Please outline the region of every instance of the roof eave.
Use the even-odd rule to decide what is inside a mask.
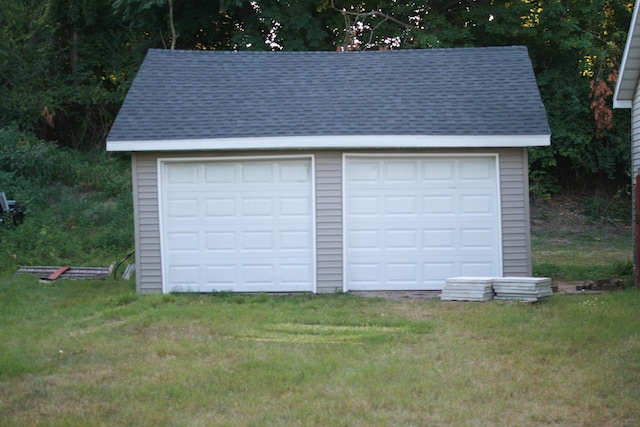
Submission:
[[[294,149],[342,149],[385,148],[457,148],[522,147],[545,146],[550,145],[550,134],[526,134],[524,135],[354,135],[316,136],[263,137],[253,138],[220,138],[198,139],[162,140],[107,140],[107,151],[132,152],[212,150],[271,150]]]

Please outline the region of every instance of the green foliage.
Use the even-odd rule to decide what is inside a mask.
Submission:
[[[212,2],[208,0],[186,0],[173,3],[173,19],[177,34],[176,41],[176,49],[233,49],[231,39],[241,24],[237,19],[220,10],[218,2]],[[112,2],[113,16],[135,34],[145,35],[136,41],[143,44],[147,47],[166,48],[172,43],[169,16],[170,8],[167,0],[116,0]]]
[[[546,200],[550,199],[552,195],[558,193],[561,188],[555,176],[542,169],[538,169],[536,170],[531,170],[529,174],[529,192],[532,197],[537,200]],[[532,152],[545,154],[551,152],[547,147],[543,148],[537,147],[530,150],[530,159],[532,156]]]
[[[427,2],[365,1],[358,2],[294,0],[286,2],[275,0],[186,0],[173,3],[173,21],[177,40],[172,40],[168,0],[38,0],[27,2],[9,2],[0,9],[0,36],[5,43],[0,45],[0,129],[12,126],[62,146],[91,151],[103,151],[105,137],[141,61],[149,47],[162,48],[175,42],[178,49],[330,50],[342,49],[423,48],[501,45],[527,45],[553,133],[551,147],[531,149],[532,193],[543,197],[571,184],[591,185],[628,179],[630,159],[630,116],[627,110],[611,111],[611,91],[615,82],[633,6],[632,0],[598,0],[593,2],[530,0],[454,3],[442,0]],[[486,76],[489,89],[492,83],[491,76]]]
[[[133,216],[131,186],[128,157],[110,157],[104,154],[97,155],[59,147],[51,143],[39,140],[14,128],[0,129],[0,190],[25,207],[27,216],[25,222],[16,228],[0,227],[0,269],[4,271],[16,269],[20,265],[92,265],[105,266],[117,259],[133,247]]]
[[[630,220],[631,204],[631,199],[629,194],[623,189],[618,189],[616,193],[611,197],[593,196],[585,199],[583,212],[591,221],[596,221],[604,219],[608,221],[618,220],[626,223]]]
[[[70,150],[60,149],[53,143],[40,140],[28,132],[19,131],[17,127],[13,126],[0,129],[0,170],[10,173],[14,176],[45,184],[55,180],[65,184],[71,184],[76,180],[74,164],[74,160],[78,157],[76,152]]]
[[[4,2],[0,8],[0,37],[3,41],[0,45],[0,128],[14,123],[25,129],[35,130],[36,124],[40,123],[43,107],[47,105],[52,87],[51,83],[52,75],[56,70],[50,68],[56,54],[51,44],[57,24],[51,19],[49,0],[36,0],[31,2],[13,1]]]

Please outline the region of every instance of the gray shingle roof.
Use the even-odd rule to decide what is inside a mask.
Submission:
[[[253,52],[149,50],[106,140],[118,141],[334,135],[549,135],[550,131],[526,47],[506,47],[352,52]]]

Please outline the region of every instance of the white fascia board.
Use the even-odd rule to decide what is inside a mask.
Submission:
[[[638,21],[638,15],[640,7],[640,0],[636,0],[629,29],[617,80],[613,98],[613,108],[632,108],[632,100],[634,95],[633,91],[626,90],[622,87],[628,79],[632,79],[634,89],[638,78],[637,69],[631,70],[627,65],[630,55],[639,54],[635,45],[635,38]]]
[[[632,108],[633,104],[631,100],[618,100],[614,99],[613,104],[613,108],[616,109],[628,109]]]
[[[550,135],[441,135],[437,136],[415,135],[360,135],[354,136],[328,135],[326,136],[310,136],[243,138],[197,139],[157,140],[107,141],[107,151],[128,151],[137,152],[160,151],[215,150],[316,149],[392,148],[465,148],[550,146]]]

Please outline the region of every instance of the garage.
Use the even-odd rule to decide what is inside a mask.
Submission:
[[[500,276],[502,271],[501,261],[500,206],[498,186],[499,179],[496,155],[461,156],[435,155],[425,156],[345,155],[343,159],[345,174],[344,187],[345,291],[442,289],[446,278],[458,276]]]
[[[238,52],[149,49],[106,139],[107,151],[130,153],[133,193],[136,291],[143,294],[179,291],[294,292],[330,293],[355,290],[425,290],[442,288],[446,278],[456,276],[530,277],[532,273],[529,196],[529,148],[549,146],[551,132],[526,46],[368,51],[350,55],[339,52]],[[487,90],[487,76],[492,76],[491,90]],[[358,94],[358,106],[349,94]]]
[[[161,228],[161,246],[164,292],[217,292],[221,291],[244,292],[268,292],[314,291],[314,252],[313,159],[309,155],[279,158],[165,159],[160,160],[159,205]]]

